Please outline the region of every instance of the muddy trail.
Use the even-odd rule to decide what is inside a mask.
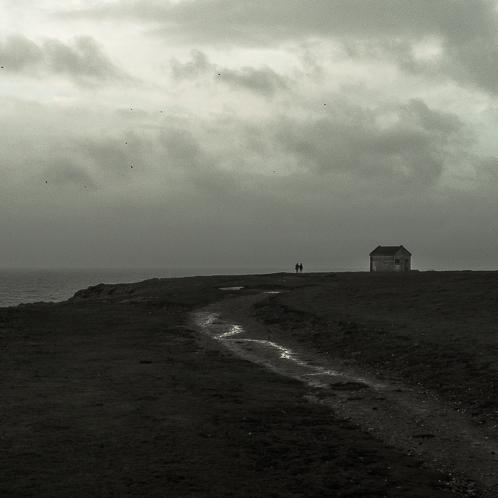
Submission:
[[[382,441],[422,460],[433,469],[445,471],[456,482],[464,484],[470,497],[475,494],[487,497],[498,497],[498,441],[470,423],[463,415],[445,404],[433,393],[383,379],[379,380],[365,372],[353,371],[338,362],[332,364],[312,352],[269,340],[266,327],[253,318],[251,310],[254,304],[271,297],[270,292],[232,297],[194,312],[192,318],[197,328],[220,343],[234,354],[279,374],[299,381],[309,386],[308,400],[328,406],[336,416],[352,422],[362,430],[369,432]],[[241,289],[226,289],[234,292]]]

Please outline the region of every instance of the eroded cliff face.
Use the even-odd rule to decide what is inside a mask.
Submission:
[[[102,283],[97,285],[93,286],[77,291],[69,301],[86,300],[90,299],[97,300],[121,300],[126,296],[130,296],[138,291],[139,287],[134,287],[138,284],[104,284]]]

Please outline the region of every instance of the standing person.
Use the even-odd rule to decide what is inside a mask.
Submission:
[[[299,263],[296,263],[295,268],[295,272],[298,273],[300,268],[300,267]]]
[[[303,268],[303,264],[301,263],[303,262],[299,263],[299,272],[301,272],[302,274]]]

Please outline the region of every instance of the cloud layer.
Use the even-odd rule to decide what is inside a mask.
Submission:
[[[416,267],[492,267],[498,264],[491,248],[498,246],[495,185],[498,180],[498,149],[495,132],[498,123],[496,58],[498,47],[496,2],[489,0],[274,0],[183,0],[179,1],[139,0],[64,2],[47,0],[0,7],[0,24],[6,35],[0,41],[0,151],[0,229],[12,243],[0,246],[0,255],[5,266],[228,266],[284,269],[300,258],[308,268],[367,268],[367,253],[378,244],[405,244],[414,253]]]
[[[495,0],[427,0],[416,2],[409,0],[313,0],[304,3],[298,0],[276,0],[270,3],[265,1],[225,0],[189,1],[176,3],[153,0],[122,0],[99,7],[71,12],[69,16],[120,19],[149,23],[152,29],[169,39],[184,43],[213,44],[230,46],[245,45],[268,46],[317,38],[333,40],[350,46],[365,44],[388,53],[404,67],[445,75],[462,83],[473,85],[494,94],[498,91],[498,70],[495,63],[498,52],[498,19]],[[439,48],[427,61],[419,50],[421,44],[435,44]]]
[[[94,39],[86,36],[78,37],[69,45],[56,39],[47,39],[38,44],[22,35],[7,37],[0,45],[0,59],[3,71],[7,73],[24,73],[35,77],[40,74],[46,73],[67,76],[79,83],[100,83],[111,80],[120,80],[126,78],[125,74],[115,66],[103,52]]]
[[[267,97],[272,97],[279,91],[287,89],[289,85],[288,81],[270,68],[265,66],[260,68],[246,67],[239,69],[233,69],[224,67],[211,63],[208,57],[202,51],[194,50],[191,54],[191,60],[187,62],[183,63],[174,58],[171,62],[171,67],[173,75],[177,80],[187,80],[191,81],[200,78],[212,78],[230,87],[239,88]]]

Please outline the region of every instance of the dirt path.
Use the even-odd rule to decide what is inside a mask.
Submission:
[[[269,340],[266,328],[252,317],[251,310],[254,304],[269,297],[267,292],[256,295],[243,295],[225,300],[197,311],[192,315],[196,326],[240,357],[261,365],[282,375],[300,380],[309,386],[309,400],[326,405],[338,416],[352,422],[376,437],[408,454],[422,459],[433,468],[446,472],[456,480],[465,480],[471,493],[474,481],[486,497],[498,497],[498,443],[482,430],[476,429],[461,414],[446,406],[431,393],[418,391],[410,387],[375,378],[363,372],[354,372],[339,364],[332,364],[305,350]]]

